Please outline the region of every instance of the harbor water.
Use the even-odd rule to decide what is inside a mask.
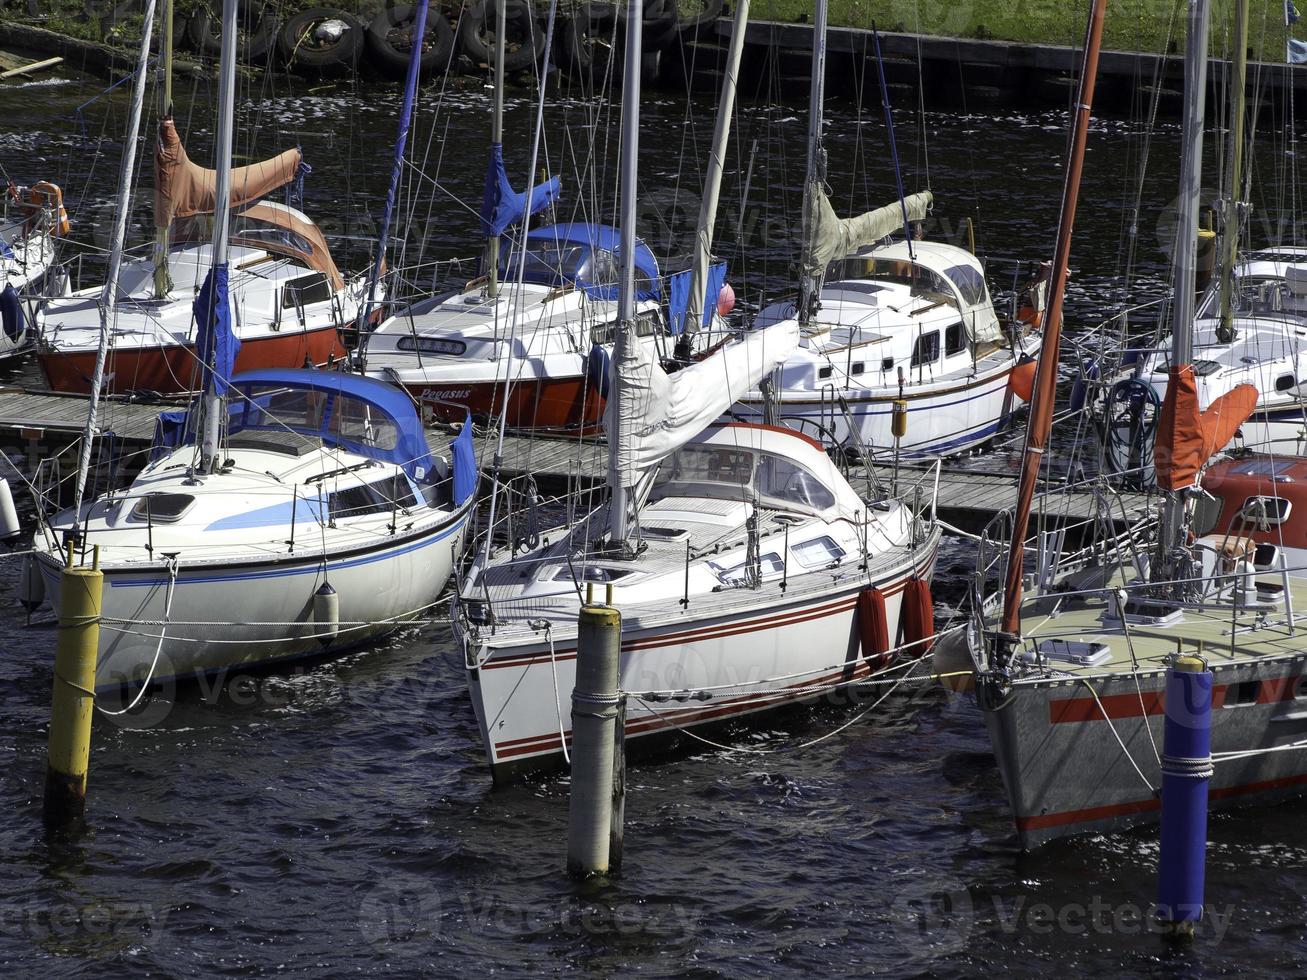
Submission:
[[[47,606],[27,625],[17,601],[18,561],[0,559],[0,973],[7,977],[430,975],[724,977],[899,976],[1204,975],[1256,969],[1291,976],[1307,962],[1307,848],[1296,839],[1307,803],[1212,815],[1206,915],[1191,946],[1169,946],[1150,924],[1158,853],[1155,830],[1058,842],[1028,856],[1019,852],[981,715],[972,702],[929,685],[906,686],[877,705],[818,705],[782,715],[761,731],[728,730],[669,759],[629,770],[623,874],[605,885],[578,886],[564,876],[568,783],[562,774],[493,789],[487,774],[460,659],[447,626],[435,621],[333,661],[267,677],[232,676],[159,693],[127,719],[95,719],[86,834],[69,840],[45,837],[40,814],[55,635]],[[968,216],[997,286],[1014,274],[1001,260],[1049,258],[1058,208],[1066,115],[918,115],[906,107],[895,117],[907,190],[930,187],[938,202],[927,232],[965,242]],[[341,267],[361,268],[381,213],[398,99],[393,89],[322,88],[272,78],[242,85],[238,163],[299,144],[314,171],[304,180],[304,208],[331,234],[355,237],[336,256]],[[1121,303],[1134,225],[1133,295],[1165,292],[1168,209],[1175,195],[1178,131],[1101,118],[1092,126],[1067,310],[1072,335]],[[122,89],[93,101],[103,83],[72,74],[0,88],[0,162],[16,182],[52,179],[62,185],[91,280],[108,236],[125,113]],[[791,284],[806,133],[805,93],[742,93],[717,242],[746,310]],[[398,221],[408,263],[475,256],[490,102],[483,88],[427,90],[413,141],[426,177],[409,182]],[[689,247],[714,100],[657,94],[643,105],[641,230],[660,257]],[[565,183],[559,219],[613,220],[617,111],[565,90],[547,101],[543,160]],[[827,136],[832,201],[847,213],[892,201],[894,178],[879,107],[831,100]],[[213,93],[189,80],[177,88],[178,123],[194,160],[210,163]],[[939,625],[955,615],[975,560],[967,541],[947,542],[934,588]],[[1255,160],[1260,215],[1278,214],[1294,164],[1270,138]],[[533,108],[530,93],[516,92],[506,112],[506,160],[520,186],[527,163]],[[137,245],[150,235],[148,171],[140,180],[129,237]],[[1016,457],[1009,444],[967,465],[1008,468]],[[475,273],[445,266],[421,273],[447,283]],[[38,384],[34,365],[17,364],[4,379]],[[1074,427],[1058,432],[1065,453],[1079,436]]]

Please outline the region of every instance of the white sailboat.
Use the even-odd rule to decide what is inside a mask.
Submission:
[[[38,181],[28,188],[10,183],[3,197],[3,214],[0,218],[0,360],[23,353],[29,349],[36,314],[45,300],[66,291],[68,282],[56,265],[56,242],[70,232],[70,224],[63,202],[61,189],[49,181]]]
[[[818,0],[815,17],[808,168],[804,198],[804,246],[799,297],[770,305],[757,316],[758,326],[797,322],[801,330],[800,348],[771,382],[779,414],[827,443],[871,455],[941,456],[959,453],[989,441],[1029,395],[1035,340],[1023,324],[1002,325],[996,314],[981,261],[965,248],[915,239],[910,227],[926,217],[934,199],[929,191],[907,196],[892,204],[849,219],[838,218],[825,192],[826,156],[822,143],[827,4]],[[762,418],[766,398],[755,390],[734,408],[738,418]],[[895,412],[906,413],[906,434],[894,435]],[[905,235],[901,241],[889,240],[896,229]]]
[[[576,619],[585,587],[606,588],[623,615],[620,687],[631,695],[624,723],[627,746],[801,701],[866,678],[902,645],[926,644],[931,630],[928,586],[940,533],[931,521],[895,499],[864,500],[854,491],[818,444],[793,430],[761,425],[717,424],[720,413],[794,352],[798,325],[781,325],[731,340],[711,356],[668,375],[636,338],[635,165],[638,134],[640,22],[637,0],[632,0],[623,91],[621,271],[617,335],[606,421],[609,439],[609,500],[573,525],[542,533],[539,546],[522,555],[486,552],[469,573],[455,608],[455,633],[463,645],[474,706],[494,778],[563,762],[570,739],[567,699],[575,679]]]
[[[411,399],[391,386],[353,375],[307,369],[273,369],[232,376],[241,343],[231,326],[229,208],[218,208],[211,247],[213,265],[195,302],[204,395],[187,413],[162,419],[153,458],[127,490],[82,503],[106,345],[101,346],[73,508],[41,521],[34,544],[35,561],[56,610],[65,551],[93,552],[106,580],[96,688],[109,690],[266,664],[343,649],[429,613],[458,559],[477,477],[469,429],[453,443],[447,459],[431,449]],[[224,0],[217,156],[217,201],[228,201],[231,161],[237,0]],[[109,321],[124,231],[120,216],[110,257]],[[126,157],[120,194],[130,188],[131,156]]]

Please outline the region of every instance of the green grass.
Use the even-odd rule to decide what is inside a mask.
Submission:
[[[831,0],[829,17],[832,26],[868,28],[874,21],[884,32],[904,31],[955,37],[1072,45],[1082,41],[1087,7],[1086,0]],[[1180,51],[1183,44],[1183,3],[1176,0],[1110,0],[1105,27],[1105,48],[1147,52]],[[105,37],[100,20],[87,16],[85,0],[45,0],[41,7],[49,16],[43,27],[80,39],[125,44],[139,38],[140,15],[130,16],[113,25]],[[1264,0],[1253,5],[1250,46],[1256,57],[1271,61],[1284,61],[1283,8],[1279,0]],[[814,0],[752,0],[751,15],[755,20],[811,21]],[[1228,49],[1234,0],[1213,0],[1212,51],[1223,55]],[[380,0],[328,0],[328,4],[367,17],[381,7]],[[26,20],[20,5],[0,10],[0,19]],[[206,0],[176,0],[179,12],[199,8]],[[1307,37],[1307,18],[1299,26],[1298,36]],[[112,9],[113,0],[102,0],[104,9]],[[685,7],[697,7],[695,0],[686,0]]]

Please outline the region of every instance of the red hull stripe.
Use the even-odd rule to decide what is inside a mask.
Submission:
[[[1119,804],[1017,818],[1016,823],[1020,831],[1037,830],[1093,822],[1116,817],[1160,810],[1160,797]],[[1255,794],[1280,791],[1307,784],[1307,773],[1285,777],[1211,789],[1209,795],[1211,799],[1232,799]]]
[[[1049,720],[1051,724],[1074,723],[1104,720],[1105,716],[1114,719],[1159,715],[1164,713],[1164,696],[1161,690],[1144,690],[1141,697],[1138,692],[1104,696],[1097,699],[1092,696],[1052,700],[1049,704]],[[1284,677],[1261,679],[1256,704],[1268,704],[1294,700],[1295,696],[1297,675]],[[1231,684],[1213,686],[1213,709],[1224,707]]]

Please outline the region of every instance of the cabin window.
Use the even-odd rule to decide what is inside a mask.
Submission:
[[[882,358],[881,367],[882,372],[888,372],[893,370],[895,363],[894,359],[891,357]]]
[[[178,521],[193,505],[195,497],[185,494],[155,492],[150,493],[139,499],[129,515],[132,519],[157,523],[172,523]]]
[[[940,351],[940,338],[938,330],[918,335],[913,351],[910,364],[915,367],[933,364],[939,359]]]
[[[1246,499],[1239,512],[1238,520],[1247,525],[1280,525],[1286,521],[1291,511],[1291,502],[1285,498],[1261,496],[1254,496]]]
[[[386,513],[415,506],[418,502],[410,483],[401,473],[397,475],[367,484],[344,488],[329,494],[328,506],[330,519],[348,518],[377,513]]]
[[[1253,680],[1230,685],[1227,689],[1227,694],[1224,703],[1226,707],[1249,705],[1257,703],[1261,681]]]
[[[417,351],[423,353],[453,356],[460,356],[466,352],[466,343],[462,341],[431,337],[410,335],[399,338],[396,342],[396,349],[404,351]]]
[[[1297,383],[1295,376],[1292,373],[1278,377],[1275,383],[1275,388],[1277,392],[1286,392],[1296,387]]]
[[[982,273],[974,267],[965,265],[958,265],[946,270],[945,275],[956,287],[965,305],[969,307],[986,301],[987,295],[985,281]]]
[[[840,561],[845,556],[845,551],[829,536],[823,536],[812,540],[803,542],[793,546],[791,550],[796,560],[805,568],[813,568],[828,567]]]
[[[962,323],[958,322],[948,327],[945,333],[945,351],[947,357],[964,352],[966,348],[966,341]]]
[[[634,332],[637,337],[644,338],[655,336],[663,332],[663,321],[659,312],[650,310],[636,315],[634,322]],[[591,329],[591,344],[608,345],[614,343],[617,324],[615,320],[596,326]]]
[[[824,510],[834,506],[835,498],[832,492],[819,482],[815,475],[787,458],[766,454],[760,459],[755,478],[755,485],[760,495],[818,510]]]
[[[818,371],[818,378],[823,380],[831,378],[833,370],[832,366],[827,366],[823,367],[820,367]]]
[[[282,309],[298,308],[317,303],[329,301],[332,297],[330,282],[325,274],[318,272],[286,282],[282,292]]]
[[[857,362],[852,365],[850,374],[855,375],[859,375],[864,373],[865,362]]]

